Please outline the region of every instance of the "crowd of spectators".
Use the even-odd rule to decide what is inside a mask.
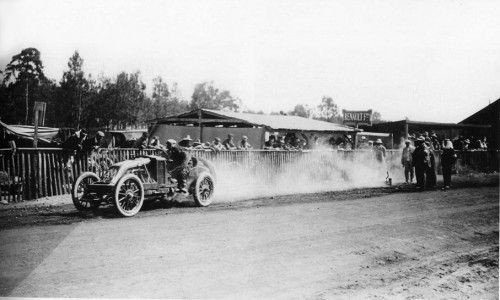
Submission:
[[[466,137],[461,135],[450,140],[455,150],[486,150],[489,148],[487,138],[485,137],[478,137],[470,136]],[[439,138],[435,132],[425,132],[421,133],[410,133],[408,139],[413,143],[420,138],[422,138],[426,144],[429,144],[429,147],[433,150],[442,150],[444,147],[447,139],[443,138]]]
[[[233,134],[228,134],[227,138],[223,142],[219,137],[215,137],[212,142],[206,142],[202,143],[199,139],[194,140],[188,135],[177,142],[177,146],[185,150],[196,150],[219,151],[244,150],[248,150],[253,149],[252,145],[248,141],[248,137],[244,135],[242,136],[240,141],[236,141]],[[148,141],[148,137],[146,132],[141,138],[137,140],[135,147],[141,149],[154,149],[165,150],[167,146],[162,144],[158,136],[154,136]]]

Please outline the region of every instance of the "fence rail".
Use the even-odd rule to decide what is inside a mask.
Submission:
[[[4,178],[0,178],[0,199],[4,199],[10,202],[71,193],[72,182],[83,172],[91,169],[88,156],[84,154],[78,155],[69,168],[65,165],[66,158],[61,148],[18,148],[14,154],[10,149],[0,149],[0,170]],[[210,160],[217,165],[229,165],[233,164],[246,167],[256,166],[257,161],[260,166],[265,165],[272,166],[272,168],[262,168],[263,176],[272,177],[274,172],[286,167],[288,163],[300,160],[304,164],[304,168],[308,167],[307,158],[318,159],[318,153],[323,154],[322,159],[328,159],[334,156],[337,157],[355,159],[355,155],[361,151],[342,151],[338,150],[328,151],[276,151],[254,150],[252,151],[223,151],[219,152],[205,151],[192,151],[193,155]],[[458,172],[471,169],[479,171],[498,171],[500,151],[459,151],[456,168]],[[133,149],[112,149],[103,154],[114,162],[125,160],[142,155],[160,154],[158,150],[148,149],[143,150]],[[396,165],[400,158],[400,150],[387,150],[387,159]],[[439,153],[436,153],[437,160],[439,163]]]

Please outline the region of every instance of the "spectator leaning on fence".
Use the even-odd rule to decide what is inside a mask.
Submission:
[[[178,146],[182,148],[187,150],[191,149],[191,143],[192,139],[191,139],[190,135],[188,135],[182,139],[178,144]]]
[[[101,131],[97,131],[96,135],[95,136],[91,138],[87,138],[83,143],[83,148],[86,153],[88,153],[92,151],[94,151],[100,148],[106,148],[106,146],[104,138],[104,133]]]
[[[248,137],[247,136],[243,136],[241,141],[240,142],[239,149],[244,150],[249,150],[253,148],[249,143],[248,141]]]
[[[211,146],[215,151],[220,151],[224,149],[224,147],[221,142],[220,138],[216,137],[213,142]]]
[[[413,181],[414,175],[414,171],[412,163],[412,156],[414,149],[414,148],[409,140],[406,140],[405,143],[406,146],[403,148],[402,153],[401,163],[404,168],[405,180],[406,183],[412,183]]]
[[[224,140],[225,141],[221,144],[225,147],[226,150],[236,150],[237,148],[235,144],[234,143],[233,136],[234,138],[233,134],[228,134],[228,138]]]
[[[161,143],[159,138],[158,136],[155,136],[150,140],[149,144],[149,148],[157,149],[161,149],[160,150],[165,148]]]
[[[142,136],[135,142],[134,147],[134,148],[143,149],[147,148],[148,144],[148,136],[147,132],[143,132]]]

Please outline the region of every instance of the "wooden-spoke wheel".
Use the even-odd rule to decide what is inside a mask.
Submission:
[[[213,177],[207,172],[202,172],[204,173],[199,174],[198,178],[197,178],[194,186],[193,195],[195,202],[198,206],[208,206],[212,202],[215,186]]]
[[[133,174],[126,174],[119,180],[116,186],[115,195],[115,205],[118,212],[123,216],[128,217],[133,216],[139,212],[143,204],[144,200],[144,191],[143,184],[137,176]]]
[[[85,172],[79,176],[73,185],[72,190],[72,200],[74,205],[78,210],[82,211],[89,210],[93,207],[92,200],[93,200],[87,193],[86,189],[88,185],[98,181],[99,177],[95,173],[89,172]]]

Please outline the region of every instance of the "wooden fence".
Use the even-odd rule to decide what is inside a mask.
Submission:
[[[14,153],[9,149],[0,149],[0,170],[4,177],[0,183],[0,198],[10,202],[15,201],[34,199],[42,197],[66,194],[70,193],[73,181],[83,172],[91,169],[87,155],[78,155],[68,168],[65,163],[66,158],[61,148],[20,148]],[[359,155],[368,154],[360,151],[313,151],[309,152],[287,151],[274,151],[254,150],[252,151],[224,151],[220,152],[202,151],[192,151],[193,155],[207,159],[220,166],[234,166],[249,168],[260,168],[258,174],[270,178],[287,166],[291,162],[300,161],[304,168],[319,168],[324,167],[323,162],[333,159],[356,159]],[[499,151],[466,151],[458,152],[457,171],[461,172],[465,170],[490,171],[498,171]],[[110,159],[114,162],[132,158],[140,155],[159,154],[156,150],[148,149],[144,150],[132,149],[112,149],[101,155]],[[400,151],[391,149],[387,154],[387,160],[394,165],[399,165]],[[436,158],[439,162],[439,153]]]

